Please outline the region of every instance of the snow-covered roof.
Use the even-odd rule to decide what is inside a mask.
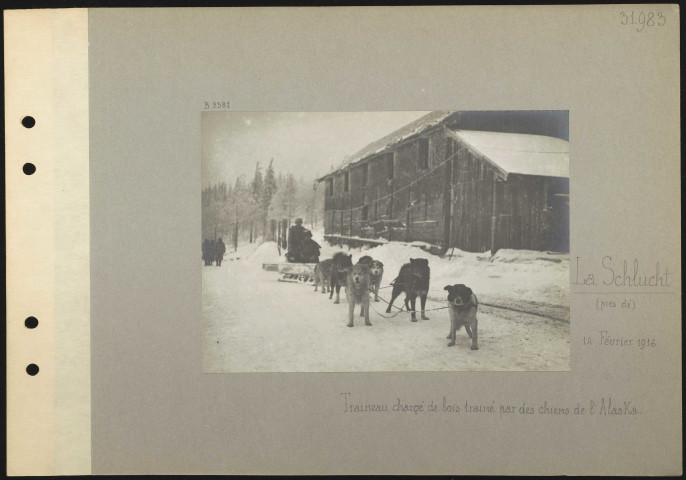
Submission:
[[[448,130],[452,135],[466,144],[486,159],[501,169],[507,174],[515,174],[560,177],[569,178],[569,142],[558,138],[536,135],[464,130]]]
[[[330,172],[318,179],[320,181],[329,176],[340,172],[346,168],[370,156],[381,152],[404,140],[420,133],[445,121],[448,117],[457,112],[451,111],[434,111],[394,131],[388,135],[369,144],[354,154],[346,157],[341,165],[336,169]]]

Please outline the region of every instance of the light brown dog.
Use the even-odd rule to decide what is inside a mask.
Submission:
[[[456,339],[456,333],[464,325],[466,332],[472,340],[471,350],[478,350],[478,329],[477,314],[478,302],[476,297],[471,289],[462,284],[458,284],[450,286],[445,286],[444,290],[448,291],[449,314],[451,323],[450,331],[447,338],[451,340],[448,346],[454,346]]]
[[[369,320],[369,302],[370,280],[368,267],[364,264],[358,263],[351,268],[348,274],[346,286],[346,293],[349,310],[349,320],[348,327],[354,327],[354,309],[356,304],[361,304],[360,315],[365,317],[365,325],[370,326],[372,325]]]
[[[315,293],[317,290],[318,285],[321,285],[321,293],[323,294],[327,292],[330,288],[329,282],[331,273],[333,259],[326,259],[316,264],[314,271],[314,275]]]
[[[378,294],[384,271],[382,262],[374,259],[369,267],[370,276],[371,288],[374,294],[374,301],[379,302]]]
[[[331,299],[335,289],[336,297],[334,304],[340,304],[340,287],[346,284],[348,275],[353,266],[352,259],[352,254],[347,255],[342,252],[338,252],[333,255],[330,278],[329,282],[330,294],[329,298]]]

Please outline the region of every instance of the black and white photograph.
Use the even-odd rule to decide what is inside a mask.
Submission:
[[[569,111],[288,112],[202,112],[202,244],[203,372],[208,373],[237,372],[301,372],[523,370],[570,370],[569,261]]]
[[[334,6],[194,8],[11,8],[4,10],[6,245],[6,424],[7,476],[215,475],[678,476],[683,474],[681,178],[680,9],[675,4]]]

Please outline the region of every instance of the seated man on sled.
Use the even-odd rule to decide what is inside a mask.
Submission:
[[[287,261],[293,263],[316,263],[319,261],[320,247],[312,238],[311,232],[302,226],[302,219],[298,217],[295,221],[295,225],[290,227],[288,237],[288,251],[286,254]]]

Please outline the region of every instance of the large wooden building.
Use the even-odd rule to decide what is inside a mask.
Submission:
[[[325,233],[329,238],[340,239],[360,238],[426,242],[444,251],[452,247],[471,252],[495,251],[501,248],[569,251],[569,155],[567,111],[498,111],[458,112],[438,111],[433,112],[370,144],[345,160],[339,168],[318,179],[325,184]]]

